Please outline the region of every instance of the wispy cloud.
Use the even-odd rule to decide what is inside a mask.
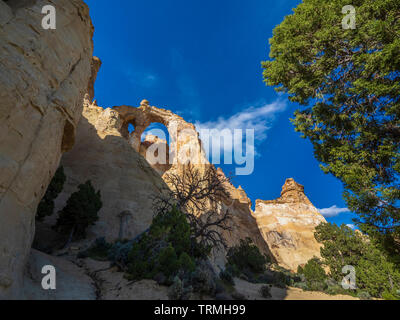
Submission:
[[[338,215],[342,213],[346,213],[351,211],[347,208],[340,208],[335,205],[334,205],[328,208],[319,209],[320,213],[325,217],[333,217]]]
[[[353,230],[357,229],[355,228],[357,227],[353,224],[347,224],[345,225]]]
[[[202,137],[202,130],[207,129],[211,130],[215,129],[221,132],[224,130],[228,129],[233,133],[235,129],[243,129],[243,136],[238,136],[233,138],[232,141],[226,141],[220,146],[223,152],[231,152],[233,147],[241,149],[245,145],[246,129],[254,130],[254,140],[256,145],[267,139],[267,132],[271,127],[277,115],[285,110],[287,105],[283,100],[277,100],[271,103],[260,103],[247,107],[243,110],[227,117],[219,117],[216,121],[200,122],[196,122],[195,124],[200,134],[202,140],[207,137]],[[255,148],[254,150],[250,151],[257,155]]]
[[[157,75],[154,73],[146,71],[134,71],[130,69],[125,69],[127,70],[124,70],[125,75],[129,81],[133,86],[139,86],[145,88],[151,88],[158,84],[159,79]]]

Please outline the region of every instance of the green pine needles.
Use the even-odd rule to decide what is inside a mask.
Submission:
[[[78,191],[74,192],[67,201],[66,206],[59,212],[59,216],[57,220],[56,229],[63,233],[69,233],[69,238],[68,242],[85,238],[87,228],[95,223],[98,219],[98,213],[102,206],[100,191],[96,192],[90,180],[84,183],[78,186]]]
[[[292,121],[296,129],[312,142],[317,160],[321,162],[322,171],[332,174],[343,182],[345,188],[344,197],[350,210],[358,214],[357,222],[364,231],[370,234],[374,232],[390,234],[399,239],[400,231],[400,23],[400,2],[396,0],[355,0],[351,3],[356,10],[356,29],[342,29],[342,8],[349,3],[345,0],[304,0],[301,4],[275,28],[270,44],[270,60],[263,62],[264,78],[267,85],[275,86],[277,91],[288,93],[291,101],[298,103],[304,107],[296,112]]]

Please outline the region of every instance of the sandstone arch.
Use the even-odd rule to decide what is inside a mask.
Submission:
[[[131,141],[131,145],[135,151],[140,152],[141,138],[144,131],[153,123],[159,123],[165,126],[169,134],[170,139],[169,146],[170,164],[178,163],[179,152],[185,147],[189,147],[195,150],[189,160],[195,164],[209,164],[207,160],[195,127],[193,124],[187,122],[181,117],[167,110],[150,106],[148,100],[143,100],[138,108],[124,105],[115,107],[112,109],[118,113],[121,120],[121,126],[120,131],[121,135]],[[130,135],[128,127],[130,123],[136,128]]]

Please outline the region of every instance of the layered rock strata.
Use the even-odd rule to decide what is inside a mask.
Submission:
[[[286,180],[282,188],[281,197],[275,200],[266,201],[262,200],[257,200],[254,215],[257,221],[258,226],[273,255],[278,263],[285,268],[295,271],[299,265],[304,265],[307,261],[315,256],[320,257],[320,244],[314,239],[315,226],[327,221],[312,204],[304,192],[304,187],[290,178]]]
[[[93,93],[93,82],[100,62],[92,59],[93,49],[92,39],[93,29],[87,5],[82,0],[58,0],[55,4],[57,15],[57,23],[55,31],[42,29],[42,8],[50,3],[43,0],[21,1],[0,1],[0,203],[0,298],[17,298],[21,295],[23,269],[26,264],[34,234],[36,208],[58,166],[62,153],[70,149],[75,141],[75,128],[81,116],[84,95],[89,92]]]

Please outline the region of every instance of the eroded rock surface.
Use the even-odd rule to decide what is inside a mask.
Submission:
[[[96,287],[94,281],[86,274],[85,270],[64,258],[51,256],[36,250],[32,249],[26,268],[24,283],[24,299],[33,300],[96,300]],[[42,287],[42,280],[44,276],[42,273],[42,268],[47,265],[55,266],[56,274],[56,290],[44,290]]]
[[[0,298],[17,298],[21,295],[23,269],[27,261],[34,234],[34,225],[36,208],[58,166],[62,153],[72,147],[75,139],[75,128],[81,115],[84,95],[92,90],[93,86],[90,82],[94,80],[99,64],[99,60],[92,60],[93,47],[92,40],[93,29],[87,5],[82,0],[59,0],[54,3],[57,11],[57,30],[44,30],[41,25],[44,16],[41,12],[43,6],[48,5],[48,1],[40,0],[4,2],[0,0],[0,203]]]
[[[99,213],[99,221],[90,229],[88,234],[89,238],[104,237],[110,242],[120,238],[130,239],[140,234],[148,228],[153,218],[152,201],[152,196],[160,193],[166,186],[160,175],[154,170],[140,154],[133,149],[128,140],[121,135],[121,129],[123,122],[118,112],[110,108],[106,109],[91,104],[85,106],[77,130],[77,137],[75,145],[71,151],[65,153],[61,161],[67,178],[63,191],[56,200],[56,212],[64,207],[69,196],[77,190],[77,186],[85,181],[90,180],[96,189],[101,191],[103,205]]]
[[[100,219],[95,226],[90,228],[89,237],[95,238],[105,236],[109,241],[119,239],[122,230],[123,238],[131,239],[146,230],[151,223],[154,213],[152,196],[156,196],[169,188],[162,178],[171,172],[181,174],[186,167],[181,162],[183,152],[199,171],[209,165],[194,126],[170,111],[149,105],[148,101],[143,100],[138,108],[125,106],[104,109],[93,104],[85,105],[82,118],[78,126],[76,143],[73,149],[63,156],[62,163],[67,179],[64,189],[56,201],[56,211],[63,207],[71,193],[77,190],[77,186],[87,180],[91,180],[95,187],[101,191],[103,206],[99,214]],[[233,246],[246,237],[250,237],[264,253],[269,253],[268,247],[263,239],[250,209],[251,203],[243,189],[237,189],[228,182],[225,186],[229,196],[220,201],[220,212],[230,211],[232,218],[231,224],[232,230],[224,233],[228,245]],[[164,124],[169,132],[170,140],[168,145],[167,141],[154,136],[141,137],[144,131],[154,122]],[[145,158],[149,149],[153,155],[155,151],[166,152],[166,164],[148,163]],[[216,265],[223,266],[225,261],[225,251],[217,251],[214,256]],[[129,123],[133,125],[135,130],[128,132]],[[180,161],[169,160],[174,158],[177,154]],[[126,211],[130,213],[121,217],[121,213]],[[222,180],[226,176],[219,170]]]
[[[291,270],[296,271],[298,266],[304,264],[314,256],[320,257],[320,244],[315,240],[314,235],[315,227],[326,220],[312,204],[304,193],[304,187],[290,178],[286,180],[282,188],[281,197],[275,200],[266,201],[260,200],[256,200],[256,209],[254,213],[259,228],[272,253],[279,264]]]

